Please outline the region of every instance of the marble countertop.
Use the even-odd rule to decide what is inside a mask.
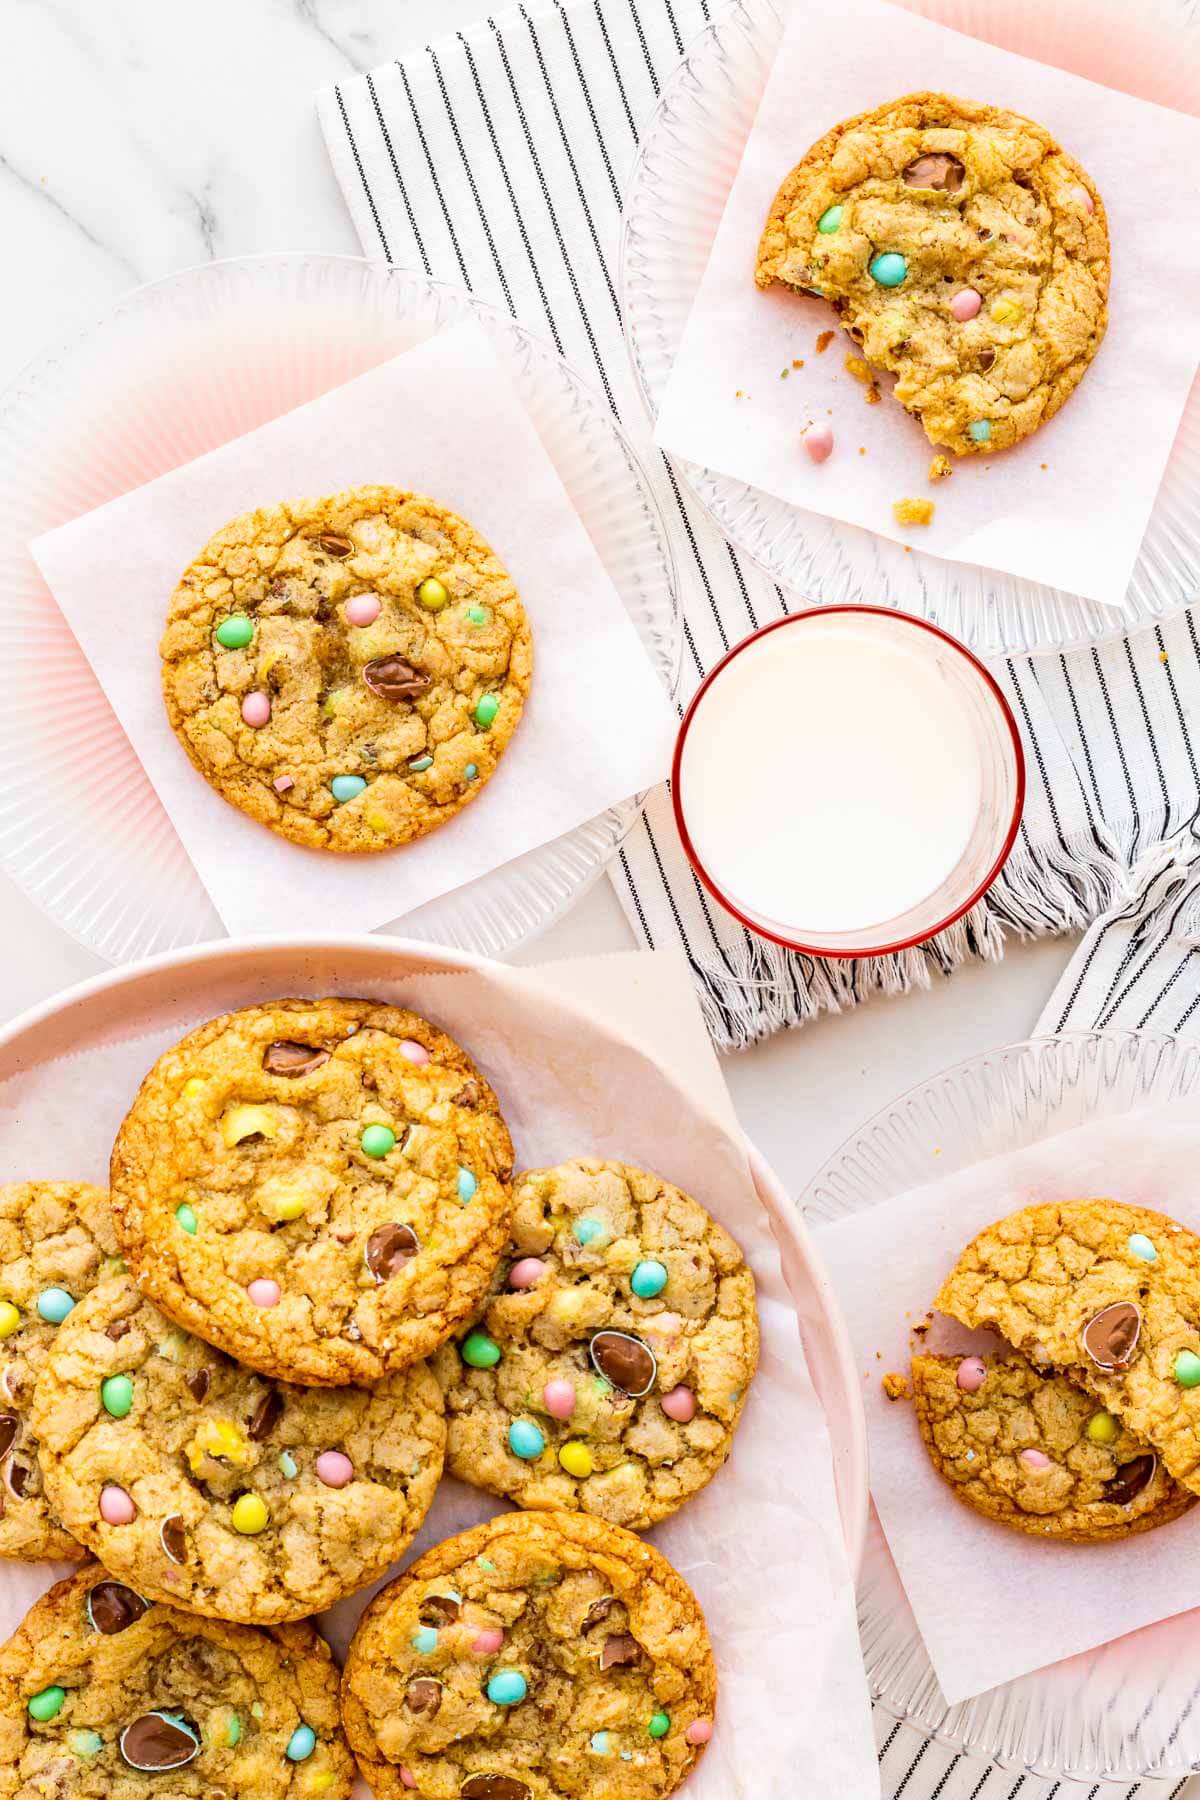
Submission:
[[[133,285],[211,258],[287,248],[356,253],[359,248],[326,157],[312,102],[316,89],[338,76],[368,68],[488,12],[485,0],[209,0],[194,9],[172,0],[7,0],[0,77],[0,215],[6,252],[0,299],[0,383],[5,383],[44,345]],[[1013,947],[1004,964],[969,966],[927,993],[881,1001],[775,1039],[725,1063],[742,1120],[789,1185],[797,1190],[850,1130],[912,1083],[971,1054],[1027,1035],[1070,952],[1065,942]],[[6,1018],[100,969],[100,961],[48,921],[0,873],[0,1017]],[[632,939],[611,889],[603,881],[521,960],[631,947]]]

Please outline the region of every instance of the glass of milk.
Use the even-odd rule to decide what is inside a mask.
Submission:
[[[826,956],[880,954],[923,941],[955,921],[987,890],[1005,861],[1018,829],[1024,797],[1024,762],[1016,723],[997,684],[972,654],[941,630],[909,615],[867,606],[832,606],[799,613],[762,629],[734,648],[710,673],[684,716],[673,761],[673,799],[682,840],[699,878],[721,904],[750,929],[787,946]]]

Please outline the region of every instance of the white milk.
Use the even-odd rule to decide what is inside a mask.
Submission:
[[[914,627],[912,649],[880,630],[878,617],[831,614],[769,632],[734,658],[701,700],[685,740],[679,780],[684,814],[697,856],[718,889],[745,911],[805,938],[865,929],[894,919],[931,898],[960,862],[981,812],[980,754],[966,705]]]

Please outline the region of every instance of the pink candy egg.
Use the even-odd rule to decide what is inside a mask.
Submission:
[[[484,1628],[477,1632],[471,1643],[471,1649],[473,1653],[484,1656],[492,1655],[499,1651],[503,1643],[504,1635],[502,1630],[497,1628]]]
[[[987,1374],[986,1366],[982,1359],[976,1356],[963,1358],[959,1365],[956,1376],[956,1385],[962,1391],[973,1394],[983,1385]]]
[[[338,1489],[345,1487],[354,1477],[354,1467],[349,1457],[342,1452],[334,1450],[323,1451],[316,1459],[315,1470],[319,1480],[328,1487]]]
[[[272,784],[276,792],[283,793],[289,791],[294,785],[294,779],[288,775],[283,775],[276,778]]]
[[[697,1719],[686,1729],[685,1738],[687,1743],[697,1746],[707,1744],[711,1739],[714,1727],[711,1721],[703,1719]]]
[[[805,433],[804,444],[808,456],[815,463],[821,463],[829,457],[834,447],[833,431],[829,424],[822,422],[814,425]]]
[[[546,1263],[537,1257],[528,1257],[520,1260],[512,1266],[508,1278],[510,1287],[516,1289],[527,1289],[536,1286],[546,1272]]]
[[[136,1507],[130,1495],[121,1487],[110,1484],[102,1489],[99,1501],[99,1508],[102,1519],[110,1525],[121,1526],[130,1523],[136,1516]]]
[[[267,724],[271,716],[271,704],[269,696],[263,691],[257,690],[247,694],[243,700],[241,710],[244,721],[251,727],[259,728]]]
[[[576,1392],[572,1383],[564,1379],[555,1379],[546,1384],[543,1390],[543,1400],[549,1414],[556,1419],[565,1420],[571,1417],[576,1405]]]
[[[269,1278],[257,1278],[249,1283],[247,1289],[248,1298],[257,1306],[267,1308],[275,1306],[281,1298],[281,1290],[278,1282]]]
[[[362,594],[354,597],[346,602],[344,610],[347,623],[357,627],[366,627],[375,621],[381,610],[381,603],[374,595]]]
[[[415,1789],[417,1785],[416,1777],[412,1773],[406,1766],[400,1766],[399,1773],[401,1784],[408,1789]]]
[[[1070,191],[1070,196],[1083,206],[1088,213],[1094,213],[1094,201],[1088,190],[1081,185],[1076,185]]]
[[[405,1059],[418,1066],[422,1066],[430,1062],[430,1054],[423,1045],[413,1040],[400,1040],[399,1047],[400,1052]]]
[[[982,303],[982,296],[972,288],[964,288],[952,295],[949,301],[949,311],[958,322],[966,322],[974,318],[979,313]]]
[[[1037,1470],[1047,1469],[1052,1466],[1052,1459],[1039,1450],[1030,1448],[1020,1452],[1020,1460],[1027,1468]]]
[[[690,1422],[695,1415],[696,1407],[695,1396],[691,1389],[684,1385],[678,1385],[662,1397],[661,1406],[667,1416],[680,1423]]]

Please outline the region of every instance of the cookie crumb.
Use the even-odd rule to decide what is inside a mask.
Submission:
[[[803,359],[793,359],[792,364],[792,369],[801,369],[805,366]]]
[[[865,446],[860,446],[857,453],[861,456],[866,454],[866,450]]]
[[[932,520],[935,509],[934,502],[928,499],[906,498],[893,503],[893,514],[897,524],[928,526]]]
[[[891,1403],[908,1399],[912,1396],[909,1381],[904,1374],[896,1372],[889,1372],[882,1377],[881,1385],[884,1393]]]
[[[870,367],[863,358],[851,354],[846,356],[844,360],[844,366],[848,373],[857,381],[865,385],[872,384],[873,379]]]
[[[864,398],[867,404],[872,405],[880,403],[882,397],[880,390],[873,381],[866,391]]]
[[[833,330],[829,329],[821,332],[816,339],[815,346],[817,353],[824,353],[832,342],[835,334]]]
[[[780,379],[784,380],[788,378],[791,371],[789,367],[784,367],[780,372]]]
[[[933,483],[943,480],[952,475],[953,471],[949,458],[943,455],[937,455],[931,461],[928,473],[928,480]]]

